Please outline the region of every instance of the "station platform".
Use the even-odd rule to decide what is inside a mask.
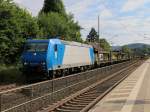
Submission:
[[[91,112],[150,112],[150,59],[146,61],[139,67],[128,77],[122,82],[117,86],[107,95],[90,110],[88,111]]]

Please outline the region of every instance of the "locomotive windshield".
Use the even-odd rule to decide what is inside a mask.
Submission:
[[[28,43],[25,47],[25,51],[30,52],[46,52],[48,47],[48,43]]]

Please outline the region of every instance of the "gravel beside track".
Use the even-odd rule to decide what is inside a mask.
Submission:
[[[15,84],[9,84],[7,85],[0,85],[0,92],[12,89],[17,87],[17,85]]]

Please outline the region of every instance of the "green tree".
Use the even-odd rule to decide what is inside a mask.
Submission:
[[[67,40],[82,41],[81,37],[80,30],[81,29],[77,22],[74,22],[73,15],[71,14],[67,14],[64,7],[63,2],[60,0],[45,0],[44,6],[40,13],[38,17],[35,18],[31,16],[31,14],[27,11],[23,9],[22,9],[18,6],[11,0],[0,0],[0,60],[1,58],[0,63],[3,63],[8,64],[17,62],[19,58],[23,48],[23,44],[27,38],[27,37],[38,38],[46,37],[47,38],[51,36],[59,36],[64,37],[66,41]]]
[[[44,3],[44,5],[41,11],[41,13],[46,13],[53,12],[58,13],[64,16],[65,14],[66,16],[66,14],[63,2],[61,1],[63,0],[45,0]]]
[[[126,45],[122,46],[122,52],[125,53],[131,53],[132,52],[130,48]]]
[[[67,32],[70,39],[70,40],[79,42],[83,42],[83,40],[82,40],[80,31],[81,29],[80,24],[79,26],[78,22],[75,22],[74,19],[73,14],[69,14],[67,17],[67,21],[66,19],[68,27],[68,31]]]
[[[106,39],[102,38],[99,40],[100,46],[101,47],[106,51],[110,51],[111,50],[111,46],[110,45],[107,41]]]
[[[150,47],[146,45],[143,45],[143,54],[148,55],[150,54]]]
[[[50,37],[59,36],[64,37],[62,38],[66,40],[82,42],[80,31],[81,28],[77,22],[75,22],[72,14],[67,14],[65,10],[64,5],[62,1],[63,0],[45,0],[44,3],[44,5],[40,13],[39,14],[38,18],[38,22],[40,29],[42,32],[43,37],[49,38]]]
[[[80,26],[72,20],[71,19],[67,20],[64,16],[61,16],[61,15],[57,13],[52,12],[47,14],[44,13],[40,14],[38,18],[38,22],[40,29],[43,32],[43,36],[41,37],[49,38],[59,36],[63,38],[65,40],[76,41],[80,42],[83,40],[79,37],[81,37],[80,30]]]
[[[91,30],[89,34],[90,35],[88,35],[86,40],[90,42],[98,42],[99,38],[98,34],[95,29],[96,28],[91,28]]]
[[[0,63],[5,63],[9,64],[10,63],[14,63],[19,59],[21,51],[22,51],[22,46],[25,40],[28,36],[36,36],[36,35],[38,31],[38,26],[36,21],[27,11],[20,8],[10,0],[1,0],[0,7],[0,59],[1,57]]]
[[[125,56],[129,56],[127,57],[132,56],[133,56],[134,52],[133,50],[126,45],[122,46],[122,52],[125,53]]]

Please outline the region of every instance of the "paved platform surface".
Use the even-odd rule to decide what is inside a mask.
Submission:
[[[139,67],[127,78],[122,82],[115,88],[113,89],[111,93],[110,93],[106,96],[89,111],[90,112],[150,112],[150,59],[149,59]]]

